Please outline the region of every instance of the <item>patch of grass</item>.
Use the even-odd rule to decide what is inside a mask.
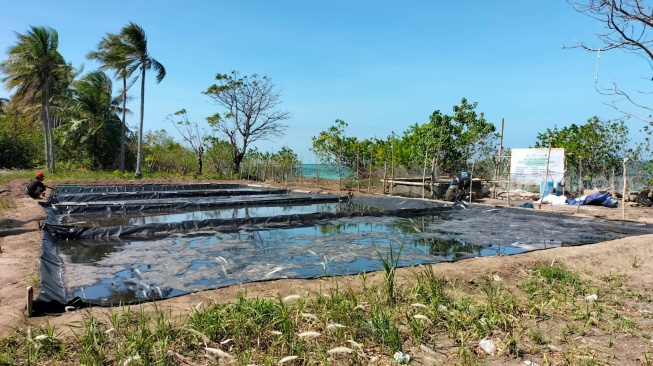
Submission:
[[[394,250],[392,243],[390,246],[388,251],[384,257],[377,249],[377,254],[384,268],[385,272],[385,286],[388,302],[392,304],[396,301],[397,292],[395,284],[395,275],[401,255],[401,253],[404,247],[404,243],[401,244],[396,254]]]
[[[636,255],[632,258],[631,262],[631,266],[634,268],[639,268],[641,265],[641,259]]]
[[[546,343],[544,336],[539,328],[531,328],[529,329],[528,330],[528,336],[531,341],[538,345],[545,345]]]
[[[215,303],[192,312],[185,318],[172,323],[173,316],[155,304],[147,307],[115,308],[105,315],[94,315],[93,309],[86,310],[83,325],[74,328],[75,339],[63,339],[51,327],[32,332],[31,337],[22,331],[0,341],[0,360],[8,364],[36,365],[45,363],[68,364],[255,364],[275,365],[286,356],[296,356],[295,363],[309,365],[340,364],[359,365],[392,363],[392,354],[399,350],[418,356],[422,345],[439,354],[447,354],[448,363],[466,365],[485,364],[489,359],[479,348],[479,340],[488,337],[497,343],[497,356],[509,363],[520,363],[525,359],[537,360],[540,365],[564,364],[595,365],[605,364],[612,357],[609,353],[593,352],[583,338],[599,334],[613,353],[620,349],[611,342],[625,333],[640,341],[649,336],[629,312],[607,300],[616,286],[618,276],[608,281],[600,277],[596,284],[582,281],[575,273],[561,266],[552,270],[537,265],[517,290],[502,281],[483,278],[470,283],[436,277],[431,266],[419,267],[410,286],[404,292],[392,277],[391,288],[387,274],[394,274],[399,254],[385,257],[388,267],[382,282],[364,280],[363,289],[341,288],[337,277],[332,278],[327,290],[321,289],[315,293],[283,298],[253,298],[241,293],[234,301]],[[599,295],[597,300],[589,303],[585,298],[586,288]],[[389,288],[394,289],[394,300],[389,302]],[[521,289],[529,296],[515,296]]]
[[[15,202],[8,200],[4,199],[0,199],[0,211],[16,208],[16,206]]]

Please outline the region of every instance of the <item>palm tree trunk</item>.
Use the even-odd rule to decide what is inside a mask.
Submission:
[[[45,166],[48,171],[50,167],[50,163],[49,132],[49,126],[47,121],[45,101],[43,101],[41,108],[41,115],[43,127],[44,139]]]
[[[125,138],[126,120],[126,100],[127,78],[123,74],[123,92],[122,114],[121,135],[121,139],[120,162],[120,171],[123,175],[125,171],[125,144],[126,136]]]
[[[48,122],[50,126],[49,128],[50,144],[50,165],[51,163],[50,170],[49,168],[50,173],[55,173],[55,153],[54,128],[54,122],[51,117],[50,114],[49,101],[47,104],[47,110]]]
[[[141,98],[140,111],[139,134],[138,143],[137,160],[137,164],[135,176],[136,179],[140,179],[142,176],[141,168],[143,159],[143,154],[142,150],[143,146],[143,132],[144,110],[144,99],[145,77],[145,66],[144,64],[140,67],[142,68],[141,83]]]
[[[44,115],[45,119],[44,123],[46,126],[46,131],[48,138],[46,140],[48,145],[49,165],[46,160],[47,167],[50,173],[55,173],[54,139],[53,128],[54,130],[53,122],[51,117],[50,108],[50,100],[49,79],[45,81],[45,86],[43,92],[44,102]]]

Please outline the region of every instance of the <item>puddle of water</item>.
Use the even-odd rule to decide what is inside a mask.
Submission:
[[[483,256],[508,255],[532,250],[600,242],[634,234],[640,229],[606,225],[598,221],[580,221],[562,217],[534,216],[495,210],[452,210],[441,214],[404,218],[387,216],[346,218],[299,227],[267,228],[243,226],[231,232],[204,231],[138,239],[71,240],[61,243],[60,255],[64,263],[64,283],[69,293],[102,305],[170,297],[191,292],[257,281],[285,278],[311,278],[321,276],[354,274],[384,269],[382,261],[398,257],[397,266],[407,266]],[[380,210],[371,207],[337,203],[321,203],[308,205],[236,208],[197,212],[135,217],[111,217],[95,221],[98,225],[110,222],[112,226],[121,223],[173,222],[211,218],[227,218],[260,217],[318,212],[359,212],[363,210]]]
[[[297,215],[321,212],[330,213],[345,213],[362,212],[383,211],[380,208],[348,202],[332,202],[301,205],[286,205],[251,207],[238,207],[186,212],[174,212],[151,214],[147,215],[137,212],[126,214],[107,212],[101,214],[67,215],[61,217],[61,222],[68,225],[88,227],[103,227],[114,226],[143,225],[151,223],[170,223],[186,221],[197,221],[211,219],[229,219],[259,217],[270,217],[282,215]]]
[[[403,246],[398,264],[403,266],[459,259],[487,254],[496,255],[496,250],[485,246],[468,244],[463,241],[435,238],[419,232],[426,227],[412,219],[403,219],[384,217],[371,222],[369,218],[342,219],[330,224],[282,229],[244,230],[233,233],[210,232],[173,235],[163,238],[105,243],[94,241],[69,241],[61,244],[61,254],[65,262],[64,281],[72,294],[104,304],[119,301],[158,298],[161,294],[184,293],[248,282],[280,278],[311,278],[319,276],[352,274],[383,269],[382,259],[387,260],[392,249],[395,259],[403,242]]]

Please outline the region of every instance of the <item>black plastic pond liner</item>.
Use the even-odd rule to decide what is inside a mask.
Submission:
[[[79,214],[112,211],[114,206],[127,210],[154,211],[169,211],[197,209],[201,207],[231,207],[272,204],[282,202],[299,204],[312,201],[335,202],[347,202],[350,198],[330,195],[292,193],[280,196],[264,194],[257,197],[239,196],[232,199],[221,196],[193,198],[184,196],[176,200],[127,201],[119,202],[90,202],[71,208],[54,204],[46,205],[47,218],[44,225],[41,267],[41,291],[34,305],[35,315],[63,311],[64,307],[104,306],[133,303],[177,296],[189,293],[183,287],[167,286],[160,280],[135,285],[135,291],[144,291],[140,297],[93,298],[85,295],[83,300],[66,288],[64,277],[66,269],[63,262],[60,243],[64,241],[77,242],[81,245],[98,246],[101,255],[105,250],[102,246],[119,248],[133,240],[162,241],[158,246],[165,249],[168,236],[198,234],[204,240],[216,234],[254,235],[258,232],[271,233],[279,229],[307,228],[337,224],[350,225],[357,222],[384,222],[388,220],[434,218],[419,229],[422,238],[438,238],[487,248],[498,243],[510,245],[520,235],[529,237],[516,243],[514,247],[538,245],[549,237],[559,245],[579,245],[620,238],[627,236],[653,233],[653,226],[635,223],[576,217],[516,208],[490,208],[472,205],[467,209],[458,209],[424,200],[381,197],[353,197],[351,203],[380,208],[376,211],[330,213],[326,212],[260,217],[198,220],[168,223],[103,227],[80,227],[60,225],[59,215],[72,213]],[[457,252],[455,258],[439,256],[435,252],[428,263],[472,257],[480,254]],[[343,242],[328,242],[338,250],[348,245],[346,237]],[[313,278],[319,275],[300,271],[295,278]],[[311,240],[302,236],[288,240]],[[268,280],[264,278],[247,277],[255,281]],[[192,191],[177,186],[178,191]],[[76,187],[79,193],[85,193],[81,187]],[[155,186],[148,186],[149,191],[155,191]],[[504,224],[501,234],[496,230]],[[277,271],[271,266],[269,274]],[[94,267],[84,267],[95,272]],[[302,261],[301,255],[294,260]],[[229,186],[226,191],[237,187]],[[105,187],[109,193],[112,187]],[[201,189],[194,189],[200,195]],[[139,272],[135,266],[132,271]]]
[[[240,189],[216,189],[194,190],[147,191],[129,192],[103,192],[81,193],[66,193],[56,192],[52,196],[52,203],[64,205],[78,203],[101,203],[128,201],[135,201],[171,199],[175,199],[191,197],[202,197],[225,196],[231,197],[246,196],[289,194],[289,191],[284,189],[265,189],[255,190],[242,188]]]
[[[171,199],[130,200],[111,202],[58,203],[53,199],[52,209],[61,215],[76,215],[100,213],[121,213],[144,212],[164,212],[183,211],[187,212],[215,208],[271,205],[279,203],[290,204],[329,202],[338,202],[349,199],[345,196],[306,194],[284,194],[280,195],[269,194],[265,195],[239,196],[192,197]]]
[[[136,185],[108,186],[81,186],[77,185],[73,186],[57,185],[54,187],[57,192],[62,193],[98,193],[121,192],[150,192],[173,191],[196,191],[221,189],[225,190],[232,189],[248,189],[255,190],[265,188],[256,186],[239,184],[220,184],[200,183],[198,184],[152,184]]]
[[[58,225],[47,225],[52,232],[59,238],[68,240],[83,239],[94,239],[108,237],[147,236],[177,233],[185,233],[207,229],[226,232],[237,230],[242,227],[279,228],[305,227],[342,218],[361,217],[409,217],[441,214],[446,211],[450,213],[450,208],[440,207],[417,209],[403,209],[349,213],[340,213],[320,212],[304,214],[284,215],[269,217],[260,217],[225,219],[214,219],[178,222],[179,223],[152,223],[141,225],[102,227],[85,227]]]

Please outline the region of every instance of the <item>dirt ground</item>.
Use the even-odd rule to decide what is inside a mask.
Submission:
[[[452,263],[440,263],[432,266],[436,275],[466,281],[489,276],[501,279],[507,288],[514,287],[526,277],[528,270],[537,264],[556,262],[561,263],[577,273],[591,273],[597,276],[619,273],[625,275],[624,280],[632,290],[653,298],[653,235],[645,235],[578,247],[564,247],[530,252],[516,255],[467,259]],[[28,324],[39,326],[48,323],[56,326],[58,330],[65,331],[66,326],[78,324],[84,320],[84,312],[72,312],[50,317],[25,318],[26,290],[28,286],[38,286],[40,246],[41,238],[38,223],[46,217],[38,202],[26,196],[24,190],[27,180],[15,180],[0,187],[0,203],[13,202],[16,206],[0,212],[0,299],[0,337],[8,334],[14,329]],[[282,296],[326,291],[334,282],[330,280],[282,280],[248,284],[202,292],[158,302],[158,308],[164,307],[167,313],[183,315],[200,306],[205,306],[215,301],[227,301],[242,293],[253,296]],[[617,208],[590,206],[572,207],[544,205],[540,208],[536,204],[534,209],[562,214],[601,217],[607,219],[622,219],[622,201]],[[644,344],[632,344],[626,336],[620,340],[616,340],[613,352],[634,355],[626,359],[619,359],[615,364],[640,364],[635,355],[641,355],[644,348],[653,346]],[[321,191],[342,194],[347,191],[338,191],[336,182],[329,187],[325,181],[317,188],[314,181],[287,184],[273,183],[263,185],[282,186],[290,189],[317,192]],[[653,223],[653,209],[635,206],[627,202],[624,213],[626,220],[649,224]],[[85,181],[48,181],[47,184],[122,185],[131,183],[123,180]],[[339,286],[347,285],[356,288],[360,285],[358,276],[339,277]],[[410,269],[400,269],[398,273],[399,281],[407,285],[410,280]],[[506,206],[506,201],[487,198],[475,204]],[[179,183],[180,181],[158,179],[137,181],[131,184],[160,183]],[[374,273],[367,276],[368,284],[383,281],[383,273]],[[653,310],[653,304],[649,304],[652,309],[634,309],[634,313]],[[89,311],[101,313],[108,309],[94,308]],[[512,201],[510,205],[518,205],[528,201]],[[587,337],[583,342],[598,342]],[[144,304],[145,309],[151,308],[152,304]],[[367,193],[353,191],[359,196]],[[188,180],[184,183],[200,183]],[[251,183],[243,180],[236,183]]]

